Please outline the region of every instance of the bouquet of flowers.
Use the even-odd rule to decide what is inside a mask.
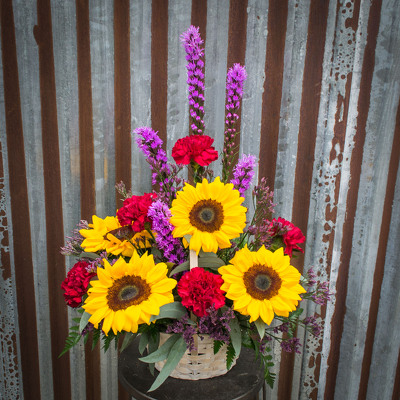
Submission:
[[[76,257],[77,261],[61,285],[68,306],[78,309],[81,315],[71,329],[62,355],[83,338],[85,342],[91,334],[93,346],[101,339],[106,350],[113,340],[123,350],[135,336],[140,335],[139,351],[149,353],[140,360],[151,364],[163,361],[163,368],[150,390],[156,389],[173,371],[185,353],[196,350],[195,336],[202,339],[206,336],[212,339],[214,354],[225,349],[226,370],[230,369],[243,346],[254,350],[255,357],[264,365],[266,382],[272,387],[274,380],[271,344],[276,340],[286,352],[299,352],[300,342],[295,336],[299,326],[318,336],[321,328],[315,316],[303,318],[299,303],[307,299],[323,305],[330,297],[327,282],[316,282],[316,275],[311,268],[305,278],[291,263],[291,256],[303,251],[299,245],[306,240],[300,229],[285,219],[273,217],[273,195],[263,179],[251,189],[256,166],[255,155],[242,155],[238,160],[239,148],[235,141],[246,72],[243,66],[236,64],[228,70],[226,88],[226,115],[223,150],[220,155],[213,146],[213,139],[204,134],[204,69],[202,41],[197,28],[192,26],[180,36],[186,52],[191,126],[191,135],[177,140],[172,150],[173,163],[169,161],[158,134],[149,127],[140,127],[134,131],[137,143],[150,165],[154,191],[140,196],[131,195],[122,182],[115,187],[123,198],[123,205],[114,215],[103,218],[93,215],[91,222],[82,221],[62,249],[64,255]],[[251,196],[255,211],[251,218],[244,204],[245,195]],[[210,166],[219,159],[222,165],[221,176],[215,176]],[[169,334],[169,339],[160,345],[160,334]],[[188,169],[188,179],[184,180],[184,168]]]

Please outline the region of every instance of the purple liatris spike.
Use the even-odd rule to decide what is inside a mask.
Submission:
[[[186,52],[187,67],[187,73],[188,79],[187,81],[189,93],[188,97],[189,101],[189,109],[191,120],[191,127],[194,134],[202,134],[204,130],[204,71],[203,73],[204,63],[203,59],[204,55],[204,49],[200,46],[204,43],[200,36],[198,27],[190,26],[190,28],[180,36],[183,45]]]
[[[175,196],[176,187],[174,187],[174,183],[177,183],[177,170],[169,164],[166,152],[162,147],[163,143],[157,132],[148,127],[140,127],[133,132],[136,136],[136,141],[138,146],[146,157],[152,171],[152,184],[159,188],[158,191],[158,197],[164,200],[169,204]]]
[[[256,157],[253,155],[248,155],[243,154],[241,158],[236,165],[233,171],[233,177],[234,177],[231,181],[234,185],[236,189],[240,192],[241,196],[243,197],[245,192],[250,186],[255,173],[256,161]]]
[[[148,215],[152,220],[152,228],[155,233],[156,231],[156,242],[160,250],[163,254],[167,261],[176,264],[180,264],[185,261],[185,254],[180,240],[172,236],[173,226],[169,221],[171,213],[167,205],[160,200],[153,202],[148,211]]]
[[[226,114],[225,127],[224,144],[222,161],[223,173],[223,181],[226,182],[231,168],[232,156],[237,152],[234,148],[235,144],[235,139],[237,132],[235,126],[239,118],[238,110],[239,110],[243,93],[243,88],[247,75],[245,67],[237,63],[228,70],[226,85],[226,97],[227,95],[226,108],[227,112]]]

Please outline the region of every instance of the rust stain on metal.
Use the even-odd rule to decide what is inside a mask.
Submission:
[[[342,250],[340,262],[338,278],[336,284],[336,301],[335,310],[332,317],[331,344],[331,348],[328,360],[328,369],[326,375],[326,379],[325,400],[334,399],[335,386],[340,353],[340,340],[343,332],[344,316],[346,312],[346,305],[347,287],[354,223],[355,213],[357,206],[358,192],[363,152],[363,147],[365,140],[365,132],[370,100],[370,95],[374,65],[376,43],[379,27],[381,4],[381,0],[374,0],[371,6],[368,24],[368,40],[366,46],[364,55],[358,105],[357,129],[354,139],[354,147],[350,167],[350,173],[351,179],[349,183],[349,189],[347,197],[347,211],[343,229],[343,234],[341,246]]]
[[[385,258],[387,246],[389,239],[389,234],[392,206],[393,202],[400,155],[400,102],[399,104],[396,116],[396,124],[394,134],[391,156],[389,164],[388,177],[385,196],[384,207],[382,217],[381,231],[380,231],[377,257],[372,289],[368,323],[365,344],[359,389],[359,400],[366,398],[373,348],[375,332],[377,321],[379,305],[379,301],[381,297],[381,287],[383,279],[385,263]]]
[[[264,90],[262,98],[262,109],[260,139],[260,153],[259,178],[265,177],[271,190],[274,190],[278,143],[282,89],[284,65],[284,57],[286,33],[286,22],[288,14],[288,0],[277,2],[270,2],[268,12],[268,28],[267,45],[265,65],[265,73]]]
[[[152,128],[160,133],[158,134],[163,142],[163,148],[166,149],[167,143],[167,82],[168,42],[168,0],[152,0],[151,35],[151,114]]]
[[[25,398],[40,398],[40,383],[38,356],[38,346],[35,333],[37,332],[33,269],[29,212],[29,207],[25,163],[20,94],[13,7],[11,0],[5,0],[0,3],[1,36],[5,113],[7,140],[7,148],[13,150],[13,157],[8,158],[12,222],[15,248],[25,250],[14,252],[14,262],[18,267],[15,272],[19,327],[20,331],[20,350],[22,355],[21,360],[21,369],[24,376],[24,384],[23,389]]]
[[[116,182],[124,181],[129,186],[131,181],[131,168],[126,167],[131,165],[131,108],[130,87],[131,83],[130,76],[130,31],[129,0],[119,0],[114,3],[114,69],[115,73],[114,88],[114,99],[115,119],[114,123],[115,139],[115,176]],[[122,201],[117,193],[116,197],[117,209],[122,205]]]

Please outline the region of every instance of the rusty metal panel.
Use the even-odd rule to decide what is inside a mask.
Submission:
[[[126,397],[118,388],[116,351],[92,359],[80,345],[69,354],[69,367],[56,361],[54,345],[64,334],[54,324],[53,288],[48,287],[56,275],[47,264],[49,209],[49,173],[43,135],[58,144],[62,213],[63,232],[67,236],[83,214],[95,211],[103,217],[114,213],[118,203],[113,186],[118,176],[128,176],[135,195],[151,191],[151,173],[133,138],[125,148],[120,142],[130,134],[120,130],[130,124],[131,129],[153,124],[165,141],[168,154],[176,140],[189,132],[185,58],[178,36],[194,21],[200,21],[205,31],[205,132],[215,139],[215,148],[222,152],[225,108],[225,81],[230,62],[245,62],[247,73],[241,114],[240,153],[259,155],[259,177],[267,175],[274,194],[277,215],[296,222],[307,235],[304,258],[297,259],[299,269],[317,268],[322,279],[330,279],[330,289],[337,296],[325,307],[309,305],[305,313],[317,312],[325,328],[318,340],[298,332],[304,349],[302,355],[281,354],[280,346],[274,346],[277,377],[275,388],[266,392],[271,400],[304,399],[390,399],[399,397],[399,280],[397,262],[399,258],[400,180],[400,2],[395,0],[246,0],[209,0],[205,2],[177,0],[115,2],[90,0],[73,2],[4,0],[1,5],[4,16],[13,16],[12,24],[2,19],[1,71],[13,79],[13,87],[0,75],[0,141],[1,145],[0,176],[1,255],[0,260],[0,398],[24,398],[33,380],[42,400],[60,397],[55,377],[62,373],[71,385],[71,399],[80,399],[100,392],[102,400]],[[50,63],[54,61],[55,94],[43,79],[43,29],[39,23],[50,8],[52,33],[52,56],[46,53]],[[28,255],[23,264],[32,276],[33,300],[24,297],[24,276],[13,262],[20,259],[21,238],[12,234],[29,231]],[[39,379],[34,378],[27,366],[36,352],[25,353],[26,346],[37,346]],[[50,106],[57,110],[51,121],[58,127],[49,135],[47,121],[41,119]],[[23,143],[18,149],[6,147],[14,142],[13,129],[20,124]],[[25,228],[14,209],[26,201],[28,222]],[[10,69],[13,47],[4,41],[14,33],[17,68]],[[14,168],[22,147],[26,168],[18,168],[18,179],[9,168]],[[19,321],[35,327],[31,333],[19,332]],[[26,301],[36,314],[25,323]],[[20,101],[9,93],[17,82]],[[91,363],[97,363],[98,375],[91,372]],[[67,271],[73,264],[68,258],[65,265]],[[68,321],[76,314],[69,310]],[[121,10],[129,10],[128,20]]]

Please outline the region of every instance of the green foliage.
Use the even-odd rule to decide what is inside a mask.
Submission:
[[[156,379],[150,388],[149,392],[157,389],[168,377],[178,364],[187,349],[186,344],[182,336],[178,335],[173,335],[170,339],[177,336],[178,338],[171,347],[166,359],[166,362],[163,367]],[[161,347],[162,348],[168,341]],[[143,361],[143,357],[141,360]]]
[[[161,307],[160,308],[160,312],[157,316],[153,315],[151,316],[150,321],[151,322],[155,320],[166,318],[178,319],[182,318],[186,313],[187,315],[187,309],[179,302],[174,302],[172,303],[166,304]]]
[[[92,334],[92,351],[95,348],[100,338],[101,334],[101,330],[99,329],[95,329]],[[88,334],[87,336],[89,336]]]
[[[224,342],[223,341],[215,340],[214,339],[213,350],[214,354],[217,354],[218,352],[224,344]]]
[[[231,342],[230,342],[227,348],[226,359],[226,366],[228,370],[230,369],[234,360],[236,355],[235,350]]]
[[[63,350],[58,357],[59,358],[66,353],[74,346],[79,342],[82,337],[82,336],[79,332],[79,326],[75,325],[70,327],[69,335],[66,339],[65,345]]]

